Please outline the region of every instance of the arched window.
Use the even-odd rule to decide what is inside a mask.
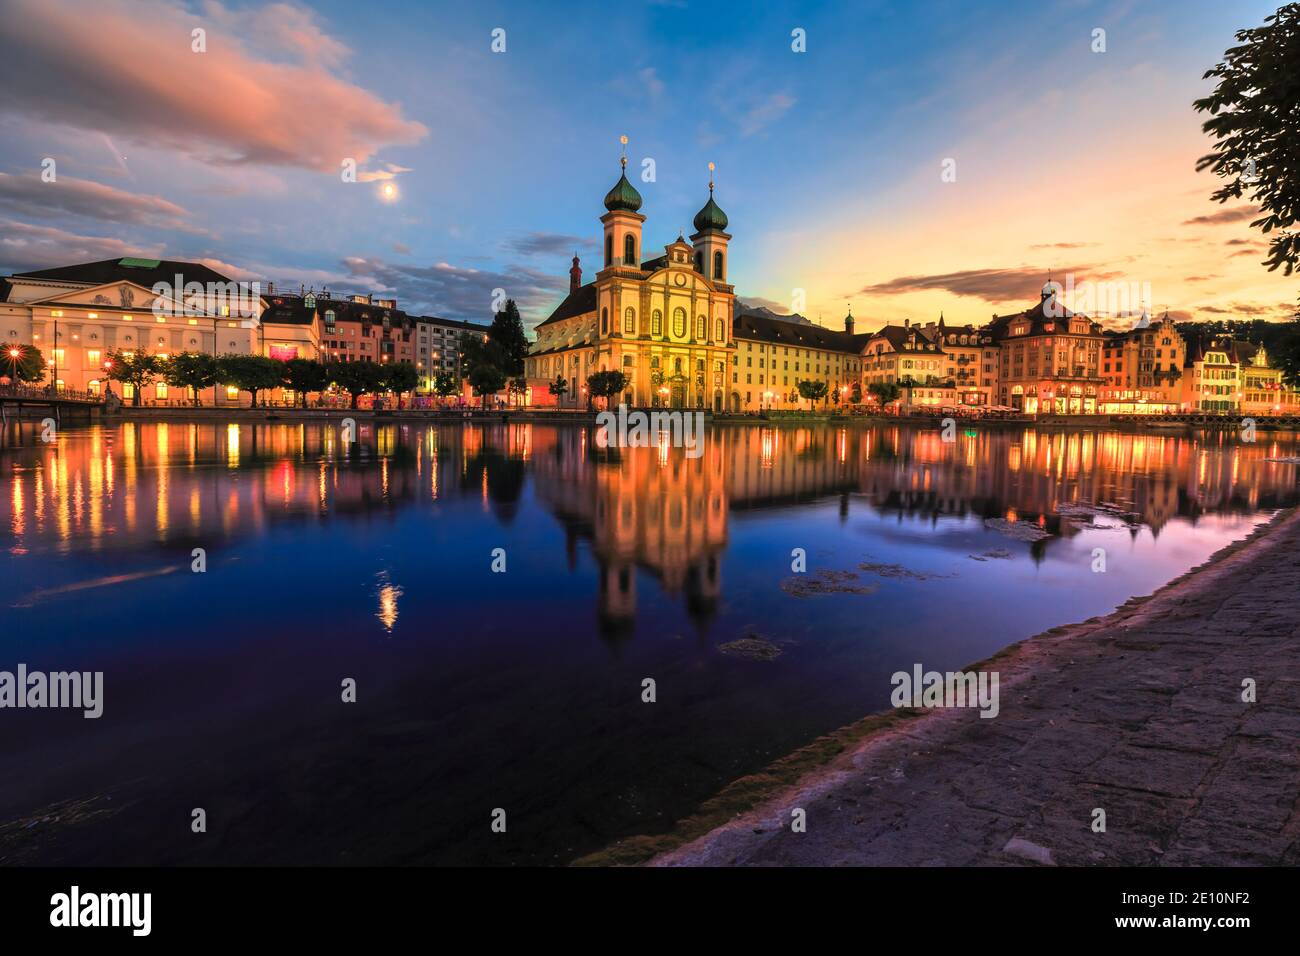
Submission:
[[[722,319],[718,319],[716,325],[716,341],[720,343],[725,342],[725,335],[724,322]]]
[[[623,325],[623,332],[629,334],[635,333],[635,315],[633,307],[628,307],[625,311]]]
[[[652,324],[651,333],[656,336],[662,334],[662,313],[658,310],[654,310],[652,313]]]
[[[723,255],[721,251],[715,251],[713,258],[713,278],[716,280],[722,280],[724,276],[723,267]]]
[[[704,273],[703,254],[698,252],[695,255],[695,269],[702,274]]]
[[[660,358],[657,356],[653,356],[650,360],[650,368],[655,369],[660,369]]]
[[[607,235],[605,245],[605,266],[608,267],[613,264],[613,239],[612,235]]]
[[[602,308],[601,317],[601,330],[602,334],[608,333],[608,308]]]
[[[678,338],[684,338],[686,335],[686,314],[684,308],[676,308],[673,314],[673,335]]]
[[[630,265],[636,265],[636,258],[635,237],[631,234],[626,234],[624,241],[624,263]]]
[[[705,316],[701,315],[697,317],[695,335],[695,339],[702,341],[706,338],[707,330],[707,321]]]

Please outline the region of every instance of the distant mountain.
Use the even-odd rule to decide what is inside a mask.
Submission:
[[[738,300],[739,305],[738,314],[759,316],[765,318],[797,324],[813,324],[811,320],[799,314],[780,314],[767,307],[746,305],[742,300]]]

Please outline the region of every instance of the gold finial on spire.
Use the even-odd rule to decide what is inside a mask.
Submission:
[[[712,196],[714,189],[713,173],[716,167],[714,163],[711,160],[708,164],[708,168],[710,172],[710,178],[709,185],[710,195]]]
[[[620,164],[621,168],[625,169],[627,164],[626,148],[628,141],[628,136],[624,134],[620,136],[620,142],[622,145],[622,154],[620,158]]]

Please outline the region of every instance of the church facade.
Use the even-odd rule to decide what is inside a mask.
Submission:
[[[694,219],[695,232],[688,242],[681,234],[657,256],[644,259],[642,198],[626,177],[625,170],[603,201],[603,265],[591,282],[583,284],[580,260],[575,255],[570,275],[570,292],[552,314],[535,328],[537,337],[524,366],[532,404],[579,408],[587,406],[586,379],[598,371],[622,371],[629,384],[620,400],[631,406],[726,410],[729,403],[727,378],[735,349],[732,334],[735,305],[734,287],[727,280],[729,260],[727,217],[711,196]],[[564,388],[557,394],[551,387],[562,379]]]

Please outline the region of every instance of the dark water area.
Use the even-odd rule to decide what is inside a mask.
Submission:
[[[0,453],[1,669],[103,671],[103,716],[92,720],[73,710],[0,710],[0,862],[50,864],[510,864],[565,863],[622,835],[665,830],[729,782],[844,724],[887,707],[895,670],[958,668],[1043,629],[1103,613],[1174,578],[1299,498],[1296,465],[1265,460],[1297,454],[1294,435],[1241,444],[1235,437],[971,430],[944,444],[938,431],[900,426],[714,427],[698,459],[675,448],[598,449],[583,427],[538,425],[364,426],[350,447],[330,424],[131,424],[63,430],[48,444],[30,427],[6,429]],[[207,833],[191,833],[192,809],[206,810]],[[807,574],[792,574],[793,549],[806,552]],[[642,702],[642,679],[656,681],[657,702]],[[357,702],[341,701],[344,679],[356,680]],[[1059,515],[1077,505],[1105,505],[1097,514]],[[506,810],[506,833],[490,829],[494,809]],[[192,572],[194,548],[204,549],[206,572]],[[504,549],[506,572],[493,572],[494,549]]]

